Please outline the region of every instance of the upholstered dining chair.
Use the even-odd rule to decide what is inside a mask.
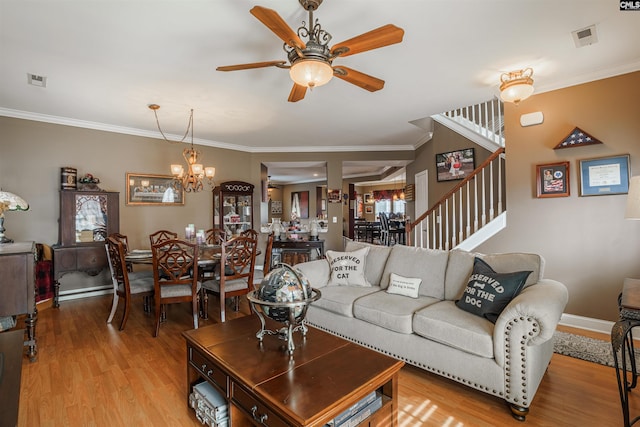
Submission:
[[[151,246],[170,239],[177,239],[178,235],[174,232],[166,230],[159,230],[149,235],[150,242]]]
[[[190,302],[192,306],[193,322],[194,329],[198,329],[198,312],[200,283],[198,279],[198,245],[180,239],[171,239],[152,245],[154,284],[155,329],[153,336],[157,337],[159,333],[162,307],[170,304],[186,302]]]
[[[253,283],[253,279],[257,246],[257,240],[244,236],[238,236],[225,242],[221,247],[221,259],[219,267],[220,272],[219,277],[204,281],[202,284],[201,296],[202,314],[203,318],[208,318],[208,293],[214,293],[219,295],[220,303],[220,316],[221,322],[225,322],[225,313],[226,299],[233,297],[235,298],[234,310],[237,311],[239,306],[239,297],[246,294],[254,289]]]
[[[273,231],[267,235],[267,242],[265,248],[263,266],[262,270],[254,269],[254,275],[253,280],[254,288],[258,288],[264,278],[269,272],[271,268],[272,259],[272,255],[274,236]]]
[[[133,297],[143,297],[144,313],[150,313],[150,302],[149,298],[154,295],[154,282],[152,274],[141,275],[134,279],[133,274],[128,271],[127,265],[125,259],[126,251],[122,241],[115,237],[109,236],[105,245],[114,290],[112,307],[106,323],[111,323],[116,312],[120,298],[124,299],[124,310],[119,330],[123,330],[126,324],[130,311],[131,301]]]

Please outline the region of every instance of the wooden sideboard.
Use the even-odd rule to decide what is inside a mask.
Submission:
[[[37,311],[35,301],[35,242],[0,243],[0,295],[0,316],[10,316],[26,314],[25,320],[27,335],[27,340],[24,344],[28,347],[27,355],[32,362],[37,359],[37,346],[36,333]]]
[[[272,266],[275,266],[281,262],[292,265],[324,257],[324,240],[293,240],[286,239],[282,240],[274,240],[272,250]]]
[[[105,240],[108,235],[119,232],[119,193],[103,191],[84,191],[62,190],[60,194],[59,244],[53,246],[54,260],[54,307],[59,307],[60,278],[67,273],[79,271],[95,276],[108,267],[105,248]]]

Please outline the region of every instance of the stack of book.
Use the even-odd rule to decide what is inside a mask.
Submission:
[[[197,419],[204,425],[212,427],[229,427],[229,413],[227,401],[213,386],[206,382],[202,382],[194,386],[192,392],[189,397],[189,401],[190,405],[195,411]]]
[[[334,418],[330,423],[326,424],[326,427],[354,427],[359,425],[363,421],[369,417],[379,409],[382,407],[382,396],[375,391],[372,392]]]

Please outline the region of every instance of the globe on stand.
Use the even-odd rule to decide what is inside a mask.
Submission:
[[[301,271],[287,264],[281,264],[266,275],[257,290],[250,292],[247,296],[253,310],[259,317],[261,324],[261,329],[255,335],[261,343],[265,334],[278,335],[287,342],[288,353],[292,358],[295,347],[293,340],[293,332],[300,331],[305,338],[307,331],[305,323],[306,312],[309,304],[317,300],[321,297],[320,291],[311,287],[308,280]],[[265,316],[285,325],[277,331],[266,329]]]

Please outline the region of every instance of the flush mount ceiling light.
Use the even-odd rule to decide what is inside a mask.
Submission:
[[[385,81],[343,66],[333,66],[333,61],[339,56],[343,57],[402,42],[404,30],[393,25],[389,24],[329,47],[332,36],[322,28],[319,22],[313,18],[313,13],[323,0],[298,0],[309,16],[308,23],[303,22],[295,33],[276,11],[259,6],[252,8],[250,12],[284,42],[283,48],[287,54],[290,65],[281,60],[217,67],[217,71],[233,71],[269,67],[273,66],[290,70],[290,77],[295,82],[289,96],[289,102],[296,102],[304,98],[307,88],[311,89],[328,83],[334,76],[372,92],[383,88]]]
[[[502,102],[511,102],[517,105],[522,101],[532,95],[534,91],[532,76],[533,72],[532,68],[525,68],[527,69],[514,71],[507,73],[503,73],[500,78],[501,82],[500,89]]]
[[[215,167],[203,167],[203,163],[198,163],[198,157],[201,153],[194,149],[193,140],[193,109],[191,109],[187,129],[184,135],[180,141],[173,141],[168,139],[165,135],[160,126],[157,111],[161,107],[156,104],[151,104],[147,107],[154,112],[158,129],[162,136],[167,142],[174,143],[183,143],[190,133],[191,142],[190,147],[183,150],[183,156],[187,165],[187,171],[181,164],[171,164],[170,167],[171,172],[175,179],[181,182],[182,186],[186,192],[198,192],[204,189],[203,179],[206,177],[211,188],[215,186],[213,179],[215,175]]]

